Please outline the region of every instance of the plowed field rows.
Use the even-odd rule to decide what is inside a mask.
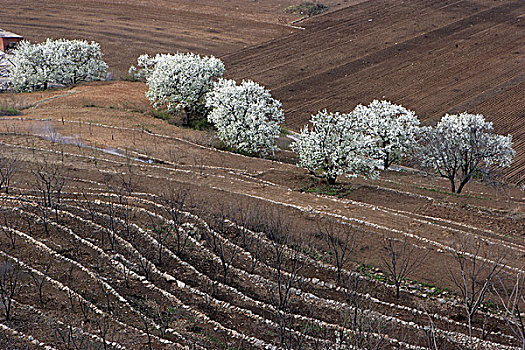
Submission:
[[[21,117],[4,117],[0,122],[2,155],[19,158],[20,167],[11,184],[9,194],[1,195],[0,252],[2,264],[19,272],[22,291],[14,297],[12,320],[2,322],[0,333],[12,344],[24,344],[36,339],[38,348],[61,349],[73,341],[88,348],[101,348],[105,342],[116,349],[163,348],[228,348],[259,349],[280,346],[282,333],[293,348],[322,349],[336,348],[367,339],[385,349],[427,349],[431,321],[438,340],[464,348],[477,344],[483,349],[503,349],[514,343],[510,332],[497,316],[483,312],[474,320],[472,341],[467,339],[467,326],[461,306],[454,295],[438,291],[453,286],[448,275],[455,267],[452,253],[458,240],[466,237],[483,245],[508,250],[504,274],[522,273],[525,249],[521,235],[525,230],[522,208],[522,192],[512,190],[503,195],[473,183],[466,197],[450,196],[427,189],[446,187],[443,181],[409,173],[384,173],[379,182],[357,181],[345,198],[329,197],[300,191],[308,179],[304,172],[291,165],[240,156],[188,142],[188,132],[154,119],[148,127],[124,126],[122,118],[144,120],[143,113],[115,106],[106,106],[108,95],[97,91],[110,86],[80,86],[50,100],[56,93],[44,93],[42,102]],[[392,286],[355,267],[361,264],[382,265],[384,237],[406,239],[413,248],[429,257],[412,278],[436,285],[442,289],[412,282],[403,285],[400,298],[396,298]],[[339,281],[327,245],[318,237],[318,225],[331,218],[337,227],[346,227],[355,234],[355,247]],[[274,226],[257,226],[263,229],[252,231],[253,223],[240,215],[239,209],[253,208],[289,222],[290,240],[282,246],[281,265],[277,264]],[[40,172],[50,173],[55,165],[59,166],[58,178],[65,184],[59,193],[51,191],[55,206],[46,209],[37,177]],[[172,211],[166,201],[170,189],[188,191],[186,204]],[[279,281],[293,281],[285,313],[280,312]],[[138,84],[118,83],[113,88],[134,91]],[[133,103],[133,92],[119,99],[120,107]],[[178,221],[181,236],[163,231]],[[41,300],[36,282],[44,280]],[[63,108],[60,114],[52,114],[58,104]],[[179,237],[185,238],[181,250]],[[101,118],[105,123],[91,123]]]
[[[310,115],[320,109],[348,111],[360,103],[368,103],[374,98],[386,98],[415,110],[422,119],[435,120],[445,113],[468,111],[483,113],[494,122],[498,132],[513,134],[518,155],[508,176],[515,182],[524,181],[525,159],[522,121],[525,117],[525,108],[523,84],[525,80],[525,31],[524,22],[525,4],[521,1],[369,1],[301,23],[307,29],[299,32],[225,56],[229,75],[237,79],[250,78],[267,85],[282,102],[287,112],[287,123],[297,130],[308,121]],[[504,103],[506,108],[498,109],[493,105]]]

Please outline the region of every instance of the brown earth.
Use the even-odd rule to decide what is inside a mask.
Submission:
[[[200,54],[220,56],[248,46],[264,42],[297,31],[287,24],[300,16],[283,12],[286,7],[299,3],[294,0],[267,0],[263,1],[243,0],[226,1],[180,0],[175,1],[159,0],[140,1],[136,0],[121,1],[91,0],[70,1],[64,0],[37,2],[29,0],[7,0],[2,2],[0,21],[2,28],[24,36],[29,41],[42,41],[48,38],[60,38],[93,40],[100,43],[106,60],[116,77],[124,76],[140,54],[168,53],[193,51]],[[334,10],[360,1],[343,2],[329,0],[324,2]]]
[[[222,57],[229,68],[227,74],[234,79],[252,79],[265,85],[281,100],[286,111],[286,123],[296,131],[307,122],[311,114],[321,109],[351,111],[358,103],[365,104],[375,98],[392,100],[416,111],[421,119],[434,123],[443,113],[471,112],[482,113],[493,122],[498,133],[513,135],[517,157],[508,176],[514,182],[525,182],[525,53],[525,28],[524,23],[525,3],[521,1],[430,1],[412,0],[408,1],[367,1],[318,18],[313,18],[300,24],[307,29]]]
[[[0,250],[4,256],[17,257],[34,269],[42,271],[51,257],[39,242],[59,253],[49,275],[69,286],[106,312],[104,291],[90,271],[105,280],[128,304],[111,295],[111,302],[120,306],[115,330],[126,330],[127,337],[112,337],[125,346],[146,342],[141,312],[160,323],[154,312],[165,303],[181,311],[178,321],[170,324],[182,336],[166,335],[164,339],[183,344],[197,343],[209,348],[236,346],[258,348],[230,337],[227,330],[194,315],[195,309],[223,326],[276,345],[276,329],[241,310],[248,310],[268,320],[278,321],[270,310],[272,303],[271,289],[259,284],[261,278],[275,280],[271,246],[263,245],[261,264],[255,270],[255,276],[244,274],[250,270],[249,254],[236,257],[225,287],[214,288],[205,278],[221,281],[217,254],[204,249],[177,255],[204,275],[198,275],[173,256],[161,263],[157,262],[155,245],[146,237],[156,235],[151,229],[153,215],[163,215],[158,196],[181,185],[190,190],[193,213],[204,217],[226,205],[246,207],[254,205],[277,212],[290,223],[295,236],[312,259],[301,272],[302,276],[335,284],[334,272],[312,262],[321,261],[333,264],[329,249],[318,236],[317,227],[329,217],[344,224],[355,234],[355,248],[345,268],[351,270],[361,264],[384,268],[384,237],[407,239],[417,252],[427,257],[423,266],[411,275],[411,279],[455,291],[450,275],[456,265],[450,253],[465,236],[472,241],[483,239],[483,251],[507,250],[505,274],[510,275],[522,270],[524,259],[525,206],[523,190],[512,187],[492,188],[479,183],[469,184],[464,195],[447,194],[448,184],[441,179],[407,170],[384,172],[378,181],[339,179],[342,189],[340,196],[317,195],[308,191],[319,186],[304,171],[290,164],[241,156],[207,147],[210,138],[206,133],[179,128],[151,116],[143,83],[113,82],[84,84],[70,89],[31,94],[1,95],[11,103],[29,106],[20,117],[4,117],[0,122],[0,146],[4,157],[18,157],[24,164],[13,181],[11,195],[0,198],[3,208],[18,208],[21,212],[2,212],[7,221],[38,242],[21,238],[12,249],[6,234],[0,237]],[[368,280],[361,291],[390,304],[361,302],[376,312],[425,326],[429,317],[396,306],[422,310],[452,319],[435,321],[439,329],[466,334],[463,311],[448,296],[418,284],[403,292],[400,299],[395,299],[389,286]],[[65,320],[89,333],[96,333],[99,325],[93,322],[83,323],[81,314],[69,312],[67,295],[47,285],[46,302],[41,306],[30,278],[25,276],[26,292],[19,297],[15,320],[5,325],[50,344],[60,344],[52,329],[63,329],[49,320]],[[330,301],[348,302],[341,290],[312,281],[300,284],[301,291],[321,297],[315,304],[303,294],[291,303],[291,312],[308,318],[294,325],[294,330],[307,330],[309,349],[320,339],[335,341],[328,325],[317,333],[303,323],[320,321],[341,325],[346,324],[344,315],[328,311]],[[109,213],[124,221],[131,214],[135,223],[146,230],[129,235],[118,220],[116,232],[158,268],[201,292],[211,293],[212,301],[168,281],[156,272],[146,278],[154,285],[149,287],[134,277],[127,285],[118,266],[111,263],[114,251],[136,264],[137,255],[127,246],[110,247],[101,227],[110,228]],[[59,164],[66,182],[59,214],[50,216],[52,233],[46,233],[41,221],[26,218],[42,217],[36,198],[34,169],[47,164]],[[383,330],[390,336],[410,344],[425,345],[422,334],[407,323]],[[475,318],[476,330],[485,322],[489,329],[507,331],[496,318]],[[133,187],[124,207],[118,190],[128,175]],[[488,340],[507,345],[510,339],[492,332]],[[69,227],[86,241],[73,240],[61,226]],[[73,284],[67,274],[69,263],[65,258],[75,261]],[[224,232],[224,237],[233,243],[238,242],[236,232]],[[241,299],[232,288],[259,302]],[[231,309],[213,300],[225,301],[241,309]],[[166,244],[173,251],[175,242],[170,238]],[[163,344],[154,339],[154,348],[163,348]],[[31,307],[40,310],[44,316],[30,312]],[[247,246],[247,251],[256,254],[255,246]],[[138,266],[133,268],[139,275],[143,274]],[[207,247],[207,241],[201,238],[202,247]],[[46,327],[30,326],[41,323]]]

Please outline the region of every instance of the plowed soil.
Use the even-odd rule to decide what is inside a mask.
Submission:
[[[518,154],[509,175],[511,181],[525,182],[525,141],[524,137],[525,103],[525,25],[524,21],[525,5],[523,1],[412,1],[369,1],[303,22],[305,30],[252,47],[224,57],[231,77],[238,79],[250,78],[268,86],[276,97],[282,100],[287,113],[286,124],[297,130],[308,121],[311,114],[321,109],[350,111],[358,104],[368,103],[375,98],[385,98],[404,105],[416,111],[421,118],[433,122],[445,113],[468,111],[482,113],[495,124],[496,132],[514,135],[514,147]]]
[[[48,38],[60,38],[93,40],[100,43],[106,59],[116,78],[125,75],[138,56],[144,53],[155,54],[160,52],[169,53],[190,51],[206,55],[212,54],[218,56],[233,52],[244,47],[276,38],[297,31],[287,24],[301,15],[284,13],[284,9],[298,2],[293,0],[267,0],[263,1],[243,0],[194,1],[190,0],[169,1],[165,0],[151,0],[147,1],[131,0],[124,1],[90,0],[71,1],[65,0],[39,1],[23,0],[7,0],[1,2],[0,21],[1,28],[21,35],[31,41],[42,41]],[[334,0],[323,1],[334,10],[360,1],[341,2]]]
[[[450,273],[457,273],[453,252],[461,241],[478,242],[487,261],[495,261],[498,252],[506,251],[504,276],[523,273],[525,219],[523,191],[514,187],[492,188],[473,181],[462,195],[447,194],[448,184],[441,179],[409,170],[384,172],[377,181],[338,179],[346,191],[339,196],[320,195],[309,191],[316,182],[294,165],[242,156],[206,147],[206,133],[176,127],[151,116],[143,83],[112,82],[86,84],[70,89],[31,94],[3,95],[12,104],[25,104],[28,108],[18,117],[3,117],[0,123],[0,149],[5,158],[16,158],[23,164],[11,184],[10,195],[0,195],[3,227],[15,224],[18,240],[13,249],[6,233],[0,236],[0,253],[7,263],[21,265],[25,290],[17,298],[14,321],[1,323],[9,328],[0,330],[8,339],[25,339],[30,336],[60,349],[62,343],[57,335],[69,324],[82,329],[86,337],[100,332],[99,316],[90,317],[87,324],[69,303],[66,285],[107,313],[114,309],[105,298],[122,310],[113,314],[112,330],[127,330],[127,337],[110,336],[112,340],[134,350],[147,341],[144,317],[151,314],[152,324],[161,324],[162,318],[155,313],[165,305],[175,308],[179,316],[168,324],[174,332],[164,334],[155,331],[154,348],[169,348],[167,341],[186,345],[196,343],[208,348],[261,348],[269,344],[278,345],[273,293],[268,281],[276,278],[271,244],[267,241],[260,247],[250,244],[235,258],[225,286],[221,284],[219,256],[202,236],[196,236],[187,253],[175,254],[174,237],[167,240],[164,260],[159,262],[152,224],[165,215],[160,199],[167,189],[182,186],[190,192],[191,202],[187,209],[207,219],[206,211],[220,211],[224,205],[246,207],[257,205],[279,214],[289,222],[294,237],[304,244],[301,251],[308,253],[308,262],[300,273],[305,280],[297,285],[302,292],[293,298],[290,311],[295,318],[290,326],[306,338],[307,348],[317,348],[316,341],[335,342],[337,326],[348,327],[346,317],[335,303],[348,303],[348,297],[336,284],[334,273],[325,263],[334,264],[329,249],[318,234],[319,225],[329,218],[355,233],[355,247],[344,269],[355,272],[356,266],[376,266],[384,271],[384,238],[405,239],[416,252],[426,256],[425,263],[410,277],[424,284],[406,284],[399,299],[393,296],[391,287],[364,274],[359,304],[394,322],[382,331],[403,344],[427,346],[421,327],[429,324],[424,309],[431,314],[439,331],[441,336],[467,350],[465,317],[458,303],[444,288],[455,290]],[[36,188],[35,171],[56,163],[66,184],[57,215],[49,213],[50,234],[43,224]],[[504,344],[513,344],[509,331],[496,317],[480,315],[475,320],[474,336],[479,339],[483,323],[490,332],[485,349],[502,349]],[[37,291],[31,283],[29,273],[43,272],[50,259],[54,259],[43,303],[39,303]],[[223,231],[221,235],[230,248],[239,242],[237,233]],[[250,268],[250,254],[262,254],[261,262],[252,274]],[[135,273],[127,283],[120,258]],[[118,191],[129,176],[132,193]],[[107,234],[118,234],[117,247],[111,246]],[[145,260],[155,267],[148,275],[141,267]],[[134,225],[129,233],[124,225],[130,214]],[[470,254],[475,252],[475,246],[466,245],[461,249]],[[246,342],[253,336],[263,343]],[[68,278],[67,269],[72,269],[74,276]],[[89,305],[80,296],[78,304]],[[20,332],[16,338],[9,329]],[[398,348],[392,343],[383,348]],[[371,275],[380,281],[383,275]]]

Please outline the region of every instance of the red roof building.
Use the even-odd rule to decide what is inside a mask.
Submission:
[[[0,50],[4,51],[8,49],[13,48],[15,47],[17,43],[23,40],[23,37],[19,35],[0,29]]]

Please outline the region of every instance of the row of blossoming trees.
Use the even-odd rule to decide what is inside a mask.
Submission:
[[[394,163],[409,157],[425,168],[431,168],[450,181],[451,191],[459,193],[470,179],[497,166],[504,167],[509,166],[515,153],[511,147],[512,141],[511,136],[494,135],[492,123],[486,121],[482,115],[465,113],[457,115],[445,115],[435,127],[420,125],[420,121],[413,111],[387,101],[374,100],[368,105],[359,105],[349,113],[321,111],[311,117],[310,121],[295,138],[292,148],[297,154],[299,160],[298,165],[306,169],[313,175],[324,178],[329,184],[335,184],[337,177],[343,174],[350,177],[360,175],[377,177],[379,169],[387,169]],[[163,54],[152,57],[145,55],[139,57],[138,64],[141,69],[131,68],[130,73],[144,76],[149,89],[146,95],[155,108],[165,108],[169,111],[184,110],[187,125],[193,117],[205,117],[216,127],[218,136],[227,146],[242,152],[263,155],[273,154],[277,149],[275,142],[280,134],[280,126],[284,119],[280,102],[270,96],[270,92],[260,85],[250,80],[238,84],[232,80],[223,79],[224,65],[218,58],[201,56],[190,54]]]
[[[515,153],[511,146],[511,136],[495,135],[492,124],[478,114],[445,115],[435,127],[421,126],[415,113],[401,106],[385,101],[375,100],[367,106],[359,105],[349,113],[321,111],[311,117],[310,124],[305,126],[295,138],[292,148],[297,154],[300,166],[305,168],[313,175],[324,178],[330,184],[335,184],[337,177],[343,174],[350,177],[360,175],[375,177],[380,169],[386,169],[394,163],[409,157],[424,167],[433,169],[450,181],[452,192],[460,193],[467,182],[473,177],[497,167],[509,166]],[[278,148],[275,143],[280,134],[280,126],[284,120],[281,104],[262,86],[250,80],[239,83],[223,78],[225,69],[222,61],[214,57],[204,57],[190,53],[186,54],[159,54],[155,56],[143,55],[138,58],[139,69],[131,66],[129,74],[144,78],[149,88],[145,95],[156,109],[165,109],[169,112],[183,111],[185,124],[189,125],[193,119],[205,118],[215,126],[218,136],[227,146],[240,152],[265,156],[273,154]],[[103,62],[99,44],[77,40],[49,40],[39,44],[21,43],[15,52],[10,73],[15,91],[31,91],[47,88],[49,84],[72,84],[82,81],[102,80],[106,74],[107,64]]]

